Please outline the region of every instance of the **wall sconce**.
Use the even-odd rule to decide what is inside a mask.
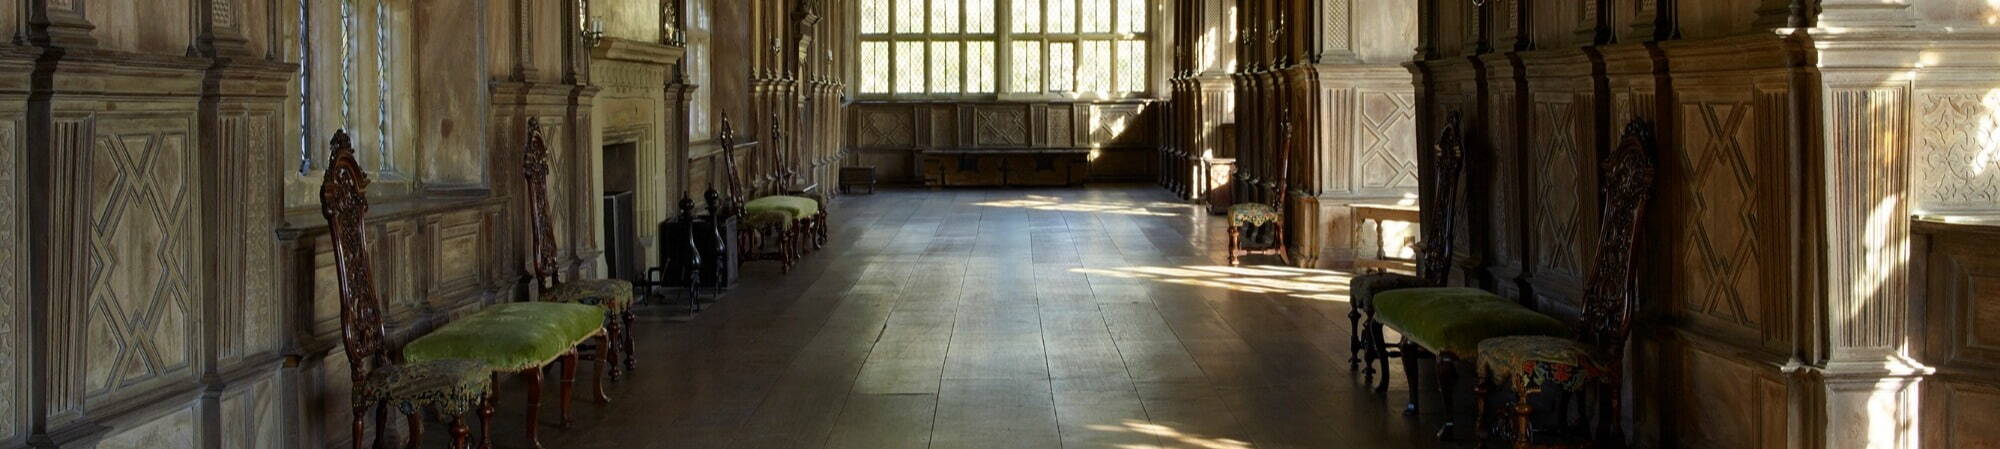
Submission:
[[[583,39],[586,47],[595,47],[602,39],[604,35],[604,24],[601,16],[593,16],[587,21],[585,26],[581,33]]]

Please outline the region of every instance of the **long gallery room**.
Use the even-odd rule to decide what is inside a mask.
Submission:
[[[1531,449],[2000,449],[2000,0],[0,0],[0,449]]]

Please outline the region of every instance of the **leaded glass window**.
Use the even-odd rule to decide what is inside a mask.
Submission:
[[[892,98],[954,98],[999,95],[1001,99],[1097,97],[1122,97],[1143,94],[1149,90],[1150,10],[1155,2],[1147,0],[856,0],[860,12],[859,93],[865,97]]]

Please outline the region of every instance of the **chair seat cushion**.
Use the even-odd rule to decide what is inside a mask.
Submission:
[[[817,215],[820,211],[818,201],[811,198],[797,196],[776,195],[758,198],[748,202],[742,207],[746,214],[753,215],[760,212],[775,211],[787,214],[790,220],[801,220]]]
[[[1449,352],[1462,357],[1476,356],[1479,343],[1489,338],[1534,335],[1566,337],[1570,331],[1562,322],[1485,291],[1468,288],[1433,287],[1395,290],[1376,295],[1373,299],[1377,320],[1420,345],[1435,352]]]
[[[548,302],[596,305],[602,307],[611,313],[620,313],[628,309],[633,303],[635,298],[633,285],[628,281],[616,279],[582,279],[563,282],[542,295],[541,300]]]
[[[789,228],[795,221],[793,214],[783,211],[774,210],[752,211],[744,210],[742,223],[751,229],[762,229],[774,227]]]
[[[404,346],[405,359],[412,362],[451,359],[468,359],[482,361],[496,371],[514,372],[543,366],[566,353],[577,344],[600,333],[605,317],[605,311],[598,306],[544,302],[521,302],[495,305],[450,323]]]
[[[460,416],[472,411],[489,392],[492,372],[486,364],[474,360],[446,359],[379,367],[370,372],[363,384],[354,390],[354,402],[365,407],[380,403],[390,405],[407,414],[431,407],[446,416]]]
[[[1277,209],[1267,204],[1257,203],[1242,203],[1231,206],[1229,210],[1229,215],[1232,225],[1239,226],[1259,226],[1277,221],[1279,217]]]
[[[1350,282],[1350,296],[1352,306],[1359,309],[1366,310],[1371,307],[1374,296],[1387,291],[1411,288],[1434,287],[1431,283],[1419,277],[1393,273],[1375,273],[1355,277]]]
[[[1588,383],[1609,380],[1605,366],[1596,361],[1589,345],[1571,339],[1543,336],[1514,336],[1488,339],[1478,345],[1478,368],[1481,376],[1491,376],[1498,380],[1512,382],[1514,386],[1532,385],[1576,391]]]

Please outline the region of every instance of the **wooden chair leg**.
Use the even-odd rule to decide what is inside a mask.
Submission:
[[[525,431],[529,446],[536,449],[542,448],[538,438],[538,418],[541,405],[542,387],[544,378],[541,367],[528,369],[525,373],[528,386]]]
[[[405,447],[409,449],[419,449],[421,446],[424,425],[422,421],[423,417],[421,408],[410,413],[406,414],[406,421],[409,428],[409,433],[407,437]]]
[[[1372,314],[1364,317],[1364,325],[1368,330],[1367,340],[1371,351],[1365,356],[1371,358],[1379,367],[1380,376],[1377,381],[1376,390],[1377,394],[1386,394],[1390,380],[1390,368],[1389,361],[1391,357],[1386,342],[1386,337],[1382,324],[1374,320]]]
[[[593,383],[593,391],[596,402],[600,404],[605,404],[610,402],[608,395],[606,395],[603,384],[604,373],[610,361],[599,358],[596,369],[594,368],[595,373]],[[600,345],[608,348],[612,340],[606,335],[600,334]]]
[[[1229,262],[1230,266],[1239,266],[1239,252],[1241,233],[1241,229],[1233,225],[1228,228],[1228,244]]]
[[[492,427],[495,413],[495,405],[498,401],[499,381],[499,373],[491,374],[491,381],[488,395],[479,406],[478,413],[480,420],[480,449],[493,449]]]
[[[1363,345],[1361,339],[1360,320],[1361,316],[1359,307],[1350,302],[1350,309],[1346,316],[1350,322],[1350,372],[1358,370],[1361,361],[1360,356],[1363,350]],[[1368,379],[1372,379],[1372,372],[1366,373]],[[1373,383],[1370,381],[1363,384]]]
[[[355,407],[352,411],[353,415],[352,428],[352,445],[353,449],[363,449],[367,446],[365,442],[366,436],[366,418],[368,411],[368,407]]]
[[[1409,392],[1409,400],[1403,413],[1407,416],[1417,416],[1419,409],[1421,392],[1419,374],[1418,356],[1416,351],[1420,351],[1415,343],[1408,341],[1406,337],[1403,342],[1399,344]]]
[[[375,407],[374,420],[374,424],[376,432],[375,437],[375,447],[380,448],[385,448],[390,447],[388,442],[387,411],[388,407],[378,403]]]
[[[572,348],[566,355],[562,356],[562,368],[560,381],[560,396],[559,400],[560,428],[569,428],[574,421],[572,413],[572,402],[576,370],[579,359],[579,355],[576,348]]]
[[[452,449],[463,449],[468,447],[470,438],[470,433],[468,427],[465,423],[463,416],[454,416],[450,424],[450,434],[452,438]]]
[[[1534,410],[1530,400],[1532,396],[1540,391],[1539,386],[1533,385],[1530,381],[1523,379],[1515,383],[1518,400],[1513,408],[1514,440],[1513,447],[1517,449],[1527,449],[1532,447],[1532,433],[1531,416]]]
[[[1487,439],[1491,436],[1488,426],[1488,397],[1493,382],[1491,376],[1482,373],[1477,375],[1477,380],[1474,387],[1475,401],[1475,418],[1473,431],[1479,448],[1485,448]]]
[[[1437,355],[1436,359],[1437,377],[1442,410],[1445,414],[1445,421],[1438,432],[1438,440],[1449,441],[1454,437],[1455,423],[1455,412],[1453,400],[1458,379],[1457,366],[1458,359],[1456,354],[1449,352],[1444,352]]]
[[[600,346],[593,355],[594,358],[604,358],[610,366],[609,376],[610,380],[615,382],[621,380],[622,374],[619,363],[620,352],[614,347],[608,346]],[[614,342],[620,341],[619,335],[623,330],[620,321],[614,315],[607,315],[605,322],[605,334],[610,337],[607,341]]]
[[[633,332],[636,315],[631,310],[631,305],[618,315],[621,322],[621,329],[620,336],[623,340],[620,345],[622,351],[621,356],[624,363],[624,370],[628,372],[636,371],[636,359]],[[694,285],[692,279],[688,285]]]

